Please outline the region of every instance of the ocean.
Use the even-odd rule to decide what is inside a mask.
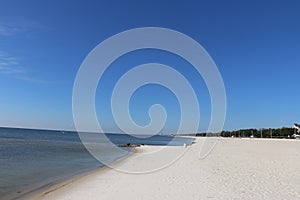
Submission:
[[[77,132],[67,131],[40,130],[12,128],[0,128],[0,199],[17,199],[25,196],[33,192],[60,182],[103,166],[104,165],[90,155],[83,145]],[[113,143],[119,146],[127,143],[139,145],[141,144],[150,145],[175,145],[192,144],[193,138],[176,137],[157,135],[147,138],[134,137],[125,134],[105,133],[106,137]],[[131,153],[130,148],[122,147],[125,151],[114,153],[104,143],[100,149],[102,156],[104,151],[105,158],[109,163],[125,157]],[[97,133],[85,133],[97,137]]]

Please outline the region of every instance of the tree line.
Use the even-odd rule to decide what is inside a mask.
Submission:
[[[280,128],[258,129],[243,129],[231,131],[222,131],[220,134],[220,136],[225,137],[252,137],[252,136],[256,138],[291,138],[292,136],[295,132],[296,131],[292,128],[282,127],[284,128]]]

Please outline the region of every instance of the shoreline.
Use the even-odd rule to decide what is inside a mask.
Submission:
[[[84,172],[80,172],[72,176],[46,184],[36,188],[37,189],[31,190],[30,190],[22,195],[16,198],[16,199],[25,200],[30,199],[34,200],[41,199],[43,196],[60,189],[61,188],[74,182],[78,181],[83,178],[91,175],[95,173],[102,173],[107,170],[111,170],[111,168],[107,166],[103,165],[104,166],[97,167],[93,169],[88,170]],[[132,155],[132,153],[136,151],[135,149],[140,147],[130,147],[131,153],[126,156],[123,157],[114,161],[115,162],[112,163],[117,164],[120,162],[122,162]]]
[[[22,195],[16,198],[17,199],[24,200],[29,199],[33,200],[37,200],[41,199],[46,195],[62,188],[72,183],[79,181],[84,178],[89,178],[87,177],[94,175],[92,174],[104,173],[107,171],[114,170],[112,167],[103,165],[103,166],[81,173],[79,173],[70,177],[50,183],[46,185],[38,187],[35,189],[31,191],[29,191]],[[159,147],[161,145],[143,145],[139,146],[135,146],[129,147],[131,151],[131,153],[113,162],[112,165],[117,165],[123,162],[124,162],[135,153],[140,151],[139,149],[143,147],[144,146],[155,146]]]
[[[30,192],[19,198],[17,198],[23,200],[27,199],[31,199],[33,200],[42,198],[43,196],[60,189],[67,185],[68,185],[74,182],[78,181],[83,178],[92,175],[93,173],[97,173],[103,171],[108,170],[110,169],[106,166],[102,166],[93,170],[77,175],[70,177],[65,180],[57,181],[57,182],[50,185],[44,186],[42,186],[42,187]]]
[[[50,193],[50,192],[60,188],[61,187],[79,179],[95,171],[100,170],[106,166],[102,166],[94,169],[88,170],[85,172],[79,173],[63,179],[59,180],[43,185],[37,187],[33,190],[30,190],[21,195],[21,196],[15,198],[18,199],[23,200],[27,199],[31,199],[35,198],[41,194],[46,193]]]
[[[103,165],[94,169],[88,170],[85,172],[76,174],[70,177],[65,178],[45,185],[40,186],[33,190],[30,190],[27,192],[16,198],[22,200],[29,199],[36,200],[41,199],[46,195],[62,188],[74,182],[80,181],[80,179],[82,179],[94,175],[92,174],[104,173],[110,170],[115,170],[110,166]],[[130,149],[131,153],[126,156],[123,157],[114,161],[111,165],[114,166],[124,162],[133,155],[138,152],[145,146],[151,146],[155,148],[158,147],[166,147],[163,145],[147,145],[141,144],[143,145],[135,145],[123,146]],[[195,139],[195,137],[189,136],[178,136],[181,137],[187,138],[191,138]]]
[[[44,199],[44,197],[52,193],[54,193],[58,190],[62,189],[67,186],[68,186],[73,183],[79,182],[83,179],[87,179],[92,176],[96,174],[103,174],[112,170],[116,170],[111,167],[105,165],[88,171],[83,173],[80,173],[71,177],[67,178],[63,180],[59,180],[55,182],[40,187],[32,191],[30,191],[17,198],[17,199],[24,200],[30,199],[31,200],[39,200]],[[166,146],[156,145],[143,145],[139,146],[136,146],[130,147],[131,153],[126,156],[119,159],[112,163],[113,167],[120,164],[126,162],[126,160],[138,152],[143,151],[142,148],[146,146],[150,146],[155,148],[158,147],[164,147]],[[196,139],[196,137],[186,136],[183,137],[188,138],[192,138]],[[182,147],[180,146],[176,146],[180,148]]]
[[[93,171],[89,173],[60,184],[31,198],[37,200],[66,199],[121,199],[183,199],[230,199],[235,198],[258,199],[291,199],[300,198],[300,181],[296,178],[300,176],[300,162],[296,162],[300,155],[300,151],[299,141],[293,140],[253,139],[245,140],[241,140],[229,138],[220,138],[215,148],[205,159],[197,159],[203,138],[196,138],[195,142],[180,159],[170,166],[153,173],[143,174],[131,174],[117,171],[108,167],[104,167]],[[137,160],[137,156],[133,154],[115,164],[121,166],[140,165],[148,165],[141,159]],[[147,152],[159,148],[155,146],[144,146],[137,149],[140,151]],[[182,147],[171,147],[174,148],[184,148]]]
[[[1,147],[7,151],[2,151],[1,158],[5,158],[2,166],[1,164],[1,177],[5,180],[1,182],[1,197],[5,199],[27,199],[31,197],[67,182],[67,181],[84,175],[104,167],[102,163],[107,163],[113,164],[128,158],[134,151],[136,144],[144,144],[143,141],[150,145],[163,145],[169,142],[171,138],[158,136],[145,140],[130,140],[130,137],[125,135],[115,135],[110,138],[118,144],[128,144],[117,147],[126,151],[115,151],[103,145],[99,145],[97,149],[101,154],[103,162],[100,162],[92,156],[82,144],[78,142],[73,142],[80,139],[75,135],[63,135],[60,133],[54,134],[51,132],[39,133],[31,132],[27,134],[21,130],[12,129],[11,132],[1,132]],[[174,145],[181,145],[185,143],[189,144],[193,141],[187,138],[180,138],[175,140]],[[133,142],[131,144],[125,142],[127,141]],[[5,141],[8,137],[9,142]]]

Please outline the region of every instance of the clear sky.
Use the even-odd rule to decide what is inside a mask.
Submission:
[[[300,1],[295,1],[189,1],[62,1],[25,1],[3,0],[0,3],[0,126],[4,126],[61,129],[73,129],[72,108],[72,90],[77,71],[84,58],[97,44],[111,36],[125,30],[140,27],[164,27],[179,31],[193,38],[203,46],[214,60],[223,78],[227,95],[227,116],[224,129],[229,130],[243,128],[277,127],[290,126],[295,122],[300,122],[299,90],[300,60]],[[189,77],[200,101],[201,119],[199,131],[206,130],[210,117],[210,104],[209,95],[202,79],[194,75],[188,64],[171,54],[154,50],[138,51],[118,59],[107,73],[97,91],[97,99],[104,99],[103,103],[96,103],[99,118],[108,131],[118,131],[112,119],[110,108],[110,104],[106,101],[115,82],[122,75],[119,65],[129,68],[141,63],[156,62],[168,64]],[[155,85],[143,87],[132,96],[131,111],[133,119],[140,125],[147,124],[149,119],[147,113],[149,106],[154,103],[160,103],[165,106],[169,117],[164,131],[172,131],[178,127],[179,113],[178,103],[173,95],[164,88]]]

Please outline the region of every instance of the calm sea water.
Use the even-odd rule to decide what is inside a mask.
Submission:
[[[12,128],[0,128],[0,199],[15,199],[23,196],[31,192],[67,179],[68,178],[84,173],[103,166],[104,165],[92,157],[85,148],[80,139],[77,132],[52,131],[46,130],[16,129]],[[111,142],[117,145],[127,144],[166,145],[173,139],[172,145],[192,144],[193,139],[187,138],[176,138],[165,136],[153,136],[149,138],[140,138],[122,134],[105,134]],[[123,148],[127,151],[116,152],[109,148],[105,144],[101,144],[99,150],[108,162],[112,162],[129,154],[131,149]],[[85,133],[91,137],[96,137],[100,135],[93,133]]]

